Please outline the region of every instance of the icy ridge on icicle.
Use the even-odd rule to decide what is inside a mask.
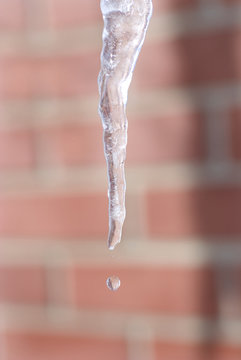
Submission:
[[[101,0],[101,9],[104,21],[103,40],[103,47],[101,55],[101,69],[98,80],[100,96],[99,112],[101,117],[104,130],[104,150],[108,168],[109,224],[108,246],[111,250],[120,242],[125,215],[125,196],[126,186],[124,168],[124,164],[126,156],[127,134],[127,127],[126,106],[128,91],[135,65],[145,37],[146,32],[152,12],[152,0]]]

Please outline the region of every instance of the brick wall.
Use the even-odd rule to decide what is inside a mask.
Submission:
[[[0,0],[0,264],[0,360],[107,360],[237,360],[241,358],[241,115],[241,0],[155,0],[153,17],[131,86],[128,106],[129,132],[127,164],[127,213],[122,244],[112,253],[107,250],[106,241],[108,228],[106,170],[102,146],[102,128],[97,112],[98,100],[97,83],[102,25],[98,0]],[[112,273],[120,276],[122,284],[118,292],[110,293],[104,281]]]

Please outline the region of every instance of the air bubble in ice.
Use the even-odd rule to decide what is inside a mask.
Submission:
[[[133,5],[133,1],[135,0],[101,0],[101,10],[104,16],[105,15],[108,13],[115,11],[119,11],[123,13],[128,13]]]

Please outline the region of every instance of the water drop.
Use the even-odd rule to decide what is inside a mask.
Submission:
[[[120,279],[116,276],[112,276],[108,278],[106,282],[107,286],[111,291],[114,291],[118,290],[121,284]]]

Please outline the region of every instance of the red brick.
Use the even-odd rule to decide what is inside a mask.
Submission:
[[[0,130],[0,167],[5,169],[12,168],[26,168],[31,167],[34,163],[34,151],[35,153],[33,138],[33,132],[26,130],[20,130],[8,131]]]
[[[241,35],[240,31],[233,31],[223,31],[194,35],[190,35],[170,41],[164,41],[157,44],[146,44],[138,62],[134,79],[135,86],[147,87],[193,85],[204,85],[223,82],[223,81],[236,80],[241,77]]]
[[[214,236],[219,235],[236,235],[241,234],[241,224],[240,220],[241,204],[241,188],[219,187],[200,188],[187,190],[180,190],[174,191],[168,190],[157,192],[150,192],[146,198],[148,230],[151,235],[157,236],[174,237],[198,235]]]
[[[81,26],[84,24],[92,23],[97,21],[100,22],[102,18],[99,3],[93,0],[83,0],[80,2],[77,0],[48,0],[49,8],[49,16],[51,24],[57,27],[66,27]],[[154,0],[153,3],[154,11],[154,15],[160,12],[167,11],[185,10],[198,5],[198,0]]]
[[[231,112],[231,126],[232,146],[232,154],[235,160],[241,161],[241,109],[236,109]]]
[[[45,278],[43,269],[36,267],[30,267],[26,266],[20,267],[12,267],[0,266],[0,302],[21,303],[43,303],[45,299]]]
[[[3,30],[18,29],[24,26],[24,17],[23,0],[1,0],[0,3],[0,29]]]
[[[96,22],[101,20],[101,14],[99,2],[92,0],[48,0],[49,8],[49,15],[50,21],[54,26],[58,27],[81,26],[85,24]]]
[[[99,3],[93,0],[82,0],[81,3],[77,0],[48,0],[49,6],[49,14],[50,20],[53,25],[57,27],[78,26],[88,23],[96,22],[97,21],[101,21],[101,13]],[[198,5],[198,0],[153,0],[154,15],[160,12],[167,11],[173,11],[189,9]]]
[[[153,7],[154,15],[159,12],[168,11],[178,11],[187,9],[192,8],[198,6],[199,2],[198,0],[153,0]]]
[[[215,342],[207,344],[202,344],[170,343],[158,342],[155,347],[156,360],[162,359],[175,360],[239,360],[241,357],[241,347],[237,346],[238,347],[222,344],[216,344]]]
[[[204,139],[205,135],[205,124],[204,119],[201,114],[187,113],[177,113],[175,112],[168,116],[164,116],[157,118],[150,118],[140,119],[136,121],[129,120],[127,157],[128,163],[148,163],[169,162],[173,161],[177,162],[182,161],[194,161],[203,159],[205,156],[205,143]]]
[[[36,237],[58,237],[62,238],[89,237],[98,237],[105,236],[107,232],[107,197],[99,194],[62,194],[53,195],[41,194],[34,195],[10,196],[0,197],[0,235],[5,236],[21,237],[21,236],[33,238]]]
[[[0,92],[0,97],[6,98],[44,97],[59,96],[84,95],[97,92],[97,77],[99,70],[99,55],[96,53],[86,53],[79,56],[69,56],[57,58],[46,57],[12,58],[3,57],[0,61],[0,73],[1,77]]]
[[[161,312],[167,314],[178,315],[199,313],[206,314],[214,314],[216,311],[216,299],[214,274],[211,269],[204,269],[157,267],[122,267],[118,266],[112,267],[100,267],[80,267],[75,270],[76,292],[76,304],[81,308],[93,308],[113,310],[139,312],[143,311],[152,312]],[[111,293],[106,286],[105,282],[109,275],[116,275],[120,277],[121,281],[121,287],[117,292]]]
[[[127,360],[126,347],[123,340],[88,337],[83,337],[63,335],[53,334],[44,334],[10,333],[5,335],[6,346],[7,350],[7,360],[58,360],[78,360],[82,359],[91,360],[105,360],[109,359],[122,360]]]
[[[33,61],[27,59],[17,58],[4,58],[3,55],[0,59],[0,74],[1,78],[0,91],[0,98],[32,96],[30,95],[33,94],[33,84],[36,70],[33,65],[34,65]]]
[[[221,3],[226,3],[228,5],[237,4],[241,4],[241,0],[220,0]]]
[[[65,125],[61,127],[51,127],[40,130],[39,137],[42,151],[41,151],[43,163],[53,164],[76,165],[80,164],[85,165],[94,163],[105,164],[102,135],[103,132],[101,122],[99,119],[99,125]]]

